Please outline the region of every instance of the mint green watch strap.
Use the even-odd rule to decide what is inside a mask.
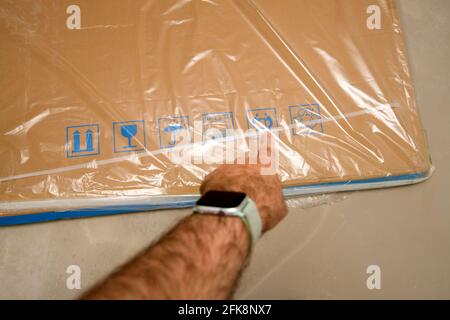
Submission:
[[[239,213],[239,217],[244,221],[251,236],[252,248],[256,243],[260,237],[262,232],[262,224],[259,212],[255,203],[251,199],[247,197],[247,201],[245,205]]]

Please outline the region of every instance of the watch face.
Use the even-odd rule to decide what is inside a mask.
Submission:
[[[215,207],[224,208],[234,208],[239,206],[246,197],[245,193],[234,192],[216,191],[210,191],[205,194],[197,201],[196,205],[199,206]]]

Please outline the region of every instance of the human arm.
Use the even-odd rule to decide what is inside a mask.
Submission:
[[[244,223],[240,218],[219,216],[194,214],[182,220],[179,224],[156,243],[88,293],[84,299],[221,299],[230,298],[235,289],[241,272],[248,258],[251,246],[249,234]],[[200,189],[202,195],[210,190],[244,192],[256,203],[261,217],[264,232],[272,228],[286,215],[287,211],[281,192],[281,185],[277,176],[260,175],[260,165],[223,165],[206,177]]]

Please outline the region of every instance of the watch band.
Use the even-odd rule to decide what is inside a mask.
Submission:
[[[262,231],[262,224],[260,215],[256,205],[247,195],[246,202],[240,211],[237,212],[237,214],[244,222],[249,232],[251,237],[252,247],[256,244],[257,240],[260,238]]]
[[[249,233],[251,240],[252,248],[260,237],[262,232],[262,224],[260,215],[257,207],[255,203],[248,196],[244,194],[245,197],[240,204],[235,207],[223,207],[219,206],[211,205],[211,203],[205,204],[201,204],[202,198],[199,199],[194,207],[194,212],[201,214],[211,214],[215,215],[222,214],[226,216],[230,216],[239,217],[244,223]]]

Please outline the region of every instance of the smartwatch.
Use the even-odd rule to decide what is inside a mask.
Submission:
[[[238,217],[243,220],[251,236],[252,245],[253,247],[261,235],[262,229],[262,225],[260,215],[255,203],[244,193],[223,191],[209,191],[202,196],[196,203],[194,207],[194,212],[202,214],[213,214]]]

